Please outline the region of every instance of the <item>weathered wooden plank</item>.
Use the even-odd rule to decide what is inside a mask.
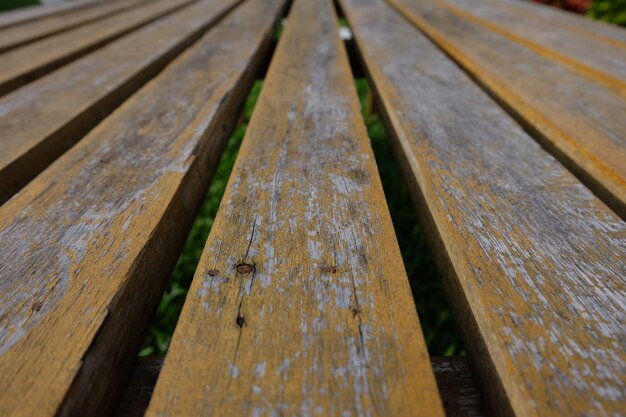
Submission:
[[[453,14],[435,2],[388,0],[402,13],[428,35],[504,106],[552,153],[623,218],[626,218],[626,126],[623,120],[626,109],[626,98],[612,89],[554,61],[538,55],[532,51],[495,33]]]
[[[119,16],[115,15],[50,37],[2,54],[0,61],[0,95],[5,94],[70,62],[142,26],[195,1],[196,0],[158,0],[126,12]]]
[[[75,10],[91,7],[101,3],[105,0],[78,0],[65,3],[42,6],[38,6],[28,7],[12,11],[0,13],[0,28],[4,28],[48,17],[54,15],[66,13]]]
[[[0,177],[0,204],[7,200],[60,155],[76,143],[80,138],[194,41],[198,39],[212,24],[234,6],[239,0],[203,0],[159,20],[20,89],[0,98]]]
[[[99,5],[89,8],[76,10],[71,13],[67,13],[63,15],[55,15],[42,19],[16,26],[0,29],[0,53],[37,40],[95,21],[101,18],[125,11],[139,4],[149,0],[124,0],[126,1],[104,2]]]
[[[294,2],[281,38],[182,313],[146,416],[335,415],[444,416],[441,404],[371,148],[360,112],[345,50],[339,38],[336,17],[330,0]]]
[[[282,1],[253,0],[237,9],[156,77],[74,147],[0,209],[0,416],[84,416],[107,415],[121,391],[144,337],[144,332],[170,275],[196,211],[248,89],[269,46]]]
[[[522,17],[501,0],[432,0],[440,5],[461,17],[518,43],[545,57],[556,60],[587,76],[592,77],[602,83],[626,94],[626,44],[617,47],[607,43],[602,40],[580,32],[570,30],[545,20]]]
[[[625,409],[626,339],[626,223],[610,210],[550,155],[540,148],[525,132],[430,41],[381,0],[341,0],[380,103],[381,108],[444,277],[445,288],[483,388],[483,398],[495,416],[593,416],[618,415]]]
[[[508,9],[520,15],[520,18],[529,19],[538,19],[550,23],[554,26],[559,26],[575,32],[578,32],[586,36],[598,39],[618,47],[626,48],[626,31],[622,28],[616,25],[588,18],[566,11],[533,2],[514,0],[500,0],[506,5]]]

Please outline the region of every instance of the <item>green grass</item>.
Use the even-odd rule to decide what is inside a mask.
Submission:
[[[377,115],[363,114],[372,143],[396,231],[429,350],[432,355],[451,355],[463,353],[463,348],[455,330],[451,316],[441,292],[440,280],[410,201],[410,195],[391,150],[389,140],[384,128]],[[212,182],[175,269],[168,289],[165,293],[150,327],[148,335],[140,354],[144,356],[165,354],[168,347],[189,287],[216,214],[248,123],[263,83],[258,80],[252,89],[245,106],[242,123],[235,131],[230,139]],[[356,84],[363,110],[365,108],[369,87],[365,80],[357,80]]]
[[[624,26],[626,26],[626,0],[595,0],[592,4],[591,8],[587,11],[586,15],[594,19],[602,20],[606,22]]]
[[[0,11],[5,11],[18,8],[40,4],[40,0],[0,0]]]

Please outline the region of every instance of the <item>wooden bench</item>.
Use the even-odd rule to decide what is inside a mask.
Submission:
[[[0,343],[0,416],[323,416],[620,416],[626,411],[626,88],[626,31],[514,0],[293,0],[112,0],[43,7],[0,15]],[[356,71],[366,74],[444,280],[445,291],[468,352],[467,358],[429,357],[353,81]],[[252,84],[270,60],[262,89],[166,357],[136,359],[148,326]],[[351,63],[339,32],[339,15],[348,23],[358,61]],[[286,16],[285,29],[274,49],[276,24]]]

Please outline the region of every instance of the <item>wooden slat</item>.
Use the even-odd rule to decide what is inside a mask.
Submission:
[[[99,4],[106,0],[79,0],[67,2],[67,3],[28,7],[12,11],[0,13],[0,28],[4,28],[48,17],[53,15],[62,14],[73,11],[94,6]]]
[[[519,14],[520,18],[529,19],[536,19],[580,33],[586,36],[598,39],[618,47],[626,48],[626,31],[622,28],[616,25],[581,16],[567,11],[530,1],[510,0],[501,0],[509,10]]]
[[[555,61],[538,55],[525,47],[465,19],[442,7],[436,2],[388,0],[392,4],[431,38],[487,89],[493,95],[551,152],[558,158],[622,217],[626,218],[626,154],[626,125],[623,121],[626,110],[626,98],[614,90]]]
[[[4,202],[74,144],[89,130],[110,113],[118,105],[151,78],[186,47],[201,36],[214,22],[235,5],[238,0],[203,0],[155,22],[14,92],[0,98],[0,177],[0,203]]]
[[[626,48],[613,46],[599,39],[561,27],[545,20],[522,17],[501,0],[432,0],[450,11],[489,30],[493,31],[536,52],[541,55],[569,66],[577,71],[621,92],[626,95]]]
[[[62,15],[55,15],[42,19],[16,26],[0,29],[0,53],[54,34],[68,30],[129,9],[148,0],[124,0],[126,1],[106,2],[96,7],[81,9]]]
[[[618,415],[625,409],[626,341],[626,223],[611,211],[550,155],[540,148],[525,132],[430,41],[381,0],[341,0],[380,103],[383,113],[444,277],[445,288],[482,386],[485,400],[494,416],[587,416]]]
[[[361,115],[347,57],[340,40],[335,13],[330,0],[297,0],[293,5],[223,199],[188,296],[146,416],[330,415],[440,416],[444,415],[373,155]]]
[[[0,95],[5,94],[70,62],[142,26],[195,1],[196,0],[158,0],[126,12],[120,15],[115,15],[84,26],[73,29],[5,53],[0,56]]]
[[[269,51],[273,29],[282,1],[255,0],[246,2],[155,78],[75,146],[0,209],[0,416],[108,416],[116,395],[120,393],[145,335],[145,330],[170,275],[224,145],[265,52]]]

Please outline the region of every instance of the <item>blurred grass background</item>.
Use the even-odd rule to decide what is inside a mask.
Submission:
[[[22,7],[35,5],[40,4],[40,0],[0,0],[0,11],[4,11],[18,8]]]
[[[594,0],[591,4],[590,8],[585,13],[588,17],[623,26],[626,26],[626,0]]]

